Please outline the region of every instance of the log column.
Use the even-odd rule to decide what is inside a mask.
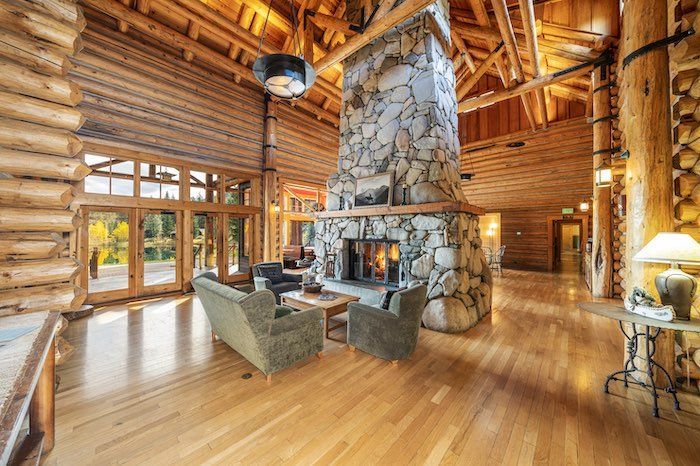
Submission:
[[[76,186],[91,171],[81,160],[82,141],[75,134],[85,120],[76,107],[83,97],[79,86],[65,76],[71,66],[69,59],[81,49],[80,35],[86,24],[81,8],[72,0],[15,1],[0,0],[0,40],[5,46],[0,48],[0,276],[0,316],[23,312],[48,310],[68,312],[79,309],[85,298],[85,291],[74,284],[82,265],[71,257],[76,248],[69,248],[75,238],[74,231],[82,221],[71,208]],[[45,449],[50,449],[51,442],[45,444]]]
[[[637,57],[621,70],[621,89],[620,127],[625,147],[629,152],[625,175],[627,223],[626,240],[627,290],[637,285],[656,295],[654,279],[657,274],[665,269],[666,265],[635,262],[631,258],[659,232],[673,231],[672,176],[672,156],[669,59],[667,47],[656,47]],[[622,58],[648,44],[667,37],[667,0],[628,0],[624,7],[621,42]],[[657,359],[673,376],[673,339],[670,333],[657,340]]]
[[[593,191],[592,218],[593,242],[592,246],[591,281],[592,294],[596,297],[610,297],[612,293],[612,233],[612,216],[610,204],[611,196],[611,187],[597,187],[594,182]],[[593,89],[593,170],[606,160],[610,160],[611,138],[609,75],[608,65],[603,65],[593,71],[592,85]]]
[[[269,261],[279,259],[279,231],[277,217],[278,213],[274,209],[279,201],[278,190],[277,161],[276,152],[277,104],[266,94],[265,100],[266,110],[264,126],[263,169],[263,226],[264,230],[263,241],[263,261]]]

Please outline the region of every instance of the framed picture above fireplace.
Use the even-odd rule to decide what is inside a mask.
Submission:
[[[356,182],[354,208],[364,208],[380,206],[391,206],[393,190],[393,172],[386,172],[365,177],[357,178]]]

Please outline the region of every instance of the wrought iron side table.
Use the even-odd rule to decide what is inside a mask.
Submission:
[[[687,321],[675,320],[667,322],[649,318],[629,312],[622,306],[610,303],[601,303],[587,302],[576,305],[582,310],[618,321],[622,332],[627,339],[628,357],[622,370],[614,372],[607,377],[604,386],[605,393],[609,393],[609,384],[612,380],[623,382],[626,388],[631,384],[638,385],[650,391],[653,401],[652,414],[658,418],[658,391],[663,391],[672,395],[675,409],[680,410],[674,382],[666,369],[653,359],[656,350],[655,341],[662,329],[696,332],[700,332],[700,321]],[[640,370],[636,366],[634,361],[640,348],[639,338],[644,337],[644,352],[640,355],[647,363],[646,372],[649,382],[635,380],[630,374]],[[657,387],[653,372],[654,366],[663,373],[668,382],[667,387]],[[624,328],[624,322],[630,323],[632,327],[631,335]]]

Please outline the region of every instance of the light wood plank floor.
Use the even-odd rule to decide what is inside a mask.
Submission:
[[[506,270],[496,283],[494,312],[466,334],[448,335],[422,330],[416,354],[395,366],[360,352],[349,352],[345,344],[328,341],[322,361],[314,357],[276,375],[269,385],[257,370],[222,342],[211,343],[208,324],[197,299],[190,296],[108,307],[91,317],[72,323],[65,335],[78,349],[59,371],[61,382],[57,396],[57,447],[47,458],[47,464],[230,464],[235,463],[340,464],[572,464],[697,465],[700,458],[700,397],[681,394],[682,412],[674,412],[667,397],[661,398],[661,420],[651,416],[649,399],[638,390],[615,386],[608,396],[601,389],[605,375],[617,368],[622,359],[622,341],[615,323],[577,311],[574,302],[590,299],[577,276],[570,272],[559,275]],[[254,374],[249,380],[240,378],[245,372]]]

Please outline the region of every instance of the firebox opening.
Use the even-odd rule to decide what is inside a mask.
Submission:
[[[399,246],[398,242],[382,240],[362,240],[358,241],[352,241],[350,247],[350,264],[351,278],[362,281],[382,284],[390,286],[398,286],[400,281],[400,260]]]

